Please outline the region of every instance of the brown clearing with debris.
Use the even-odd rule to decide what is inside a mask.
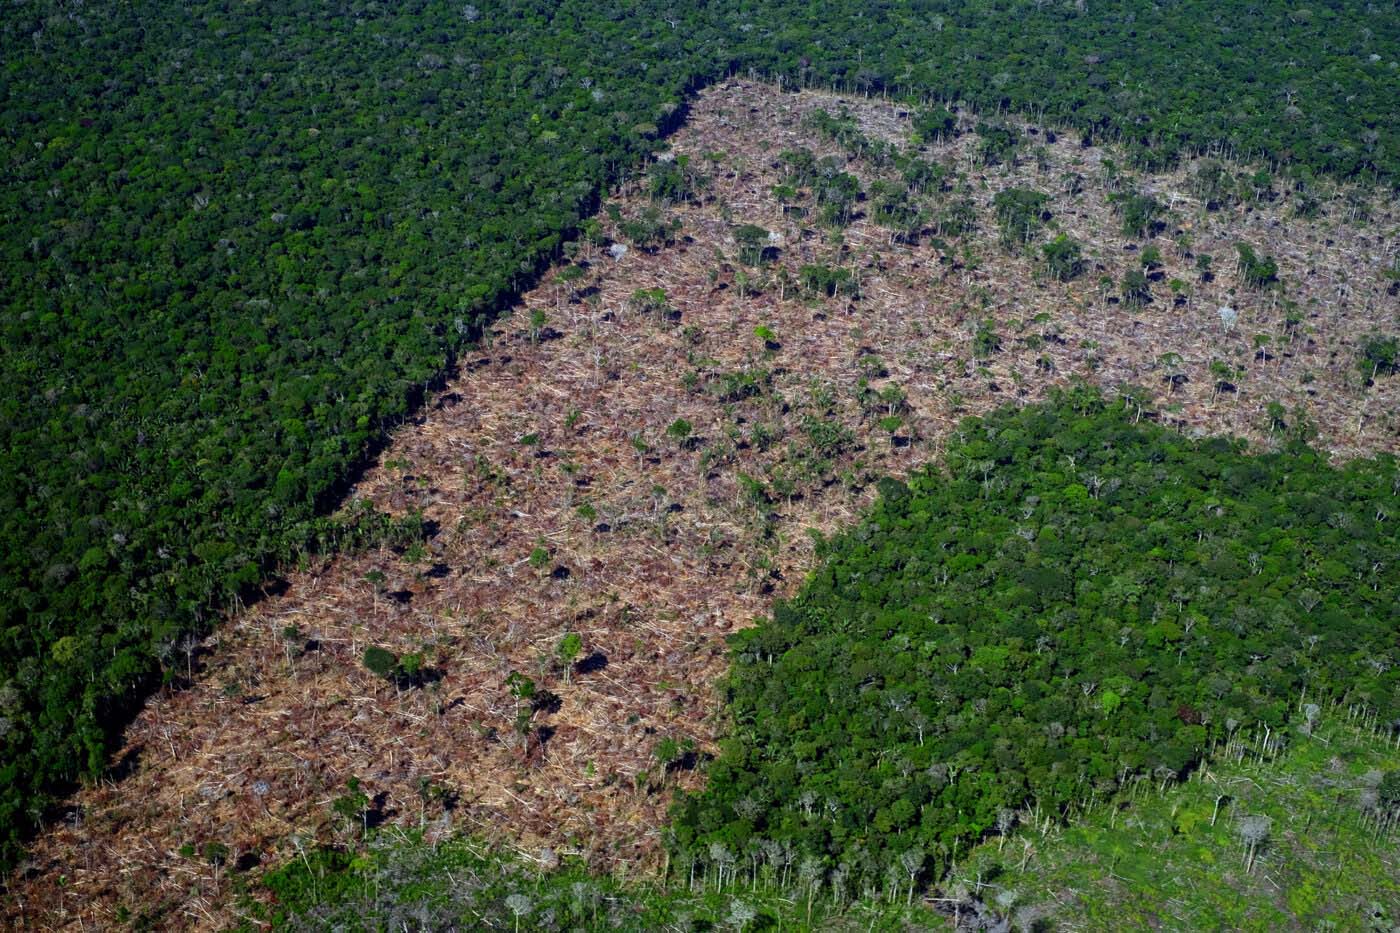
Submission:
[[[284,591],[237,615],[210,639],[191,688],[155,696],[126,734],[124,778],[78,792],[69,817],[38,838],[2,909],[16,929],[108,927],[121,907],[170,927],[215,927],[237,920],[228,875],[235,864],[274,864],[317,842],[348,841],[359,831],[333,818],[330,806],[356,776],[386,822],[462,832],[585,856],[599,869],[635,873],[660,864],[666,810],[675,789],[699,786],[693,769],[661,773],[652,754],[661,738],[689,738],[711,753],[719,733],[725,636],[794,591],[813,564],[813,534],[839,531],[872,501],[874,480],[932,462],[961,417],[1036,399],[1078,377],[1103,387],[1147,386],[1144,411],[1189,432],[1241,434],[1265,448],[1277,442],[1264,417],[1269,401],[1303,412],[1321,429],[1317,444],[1342,459],[1400,447],[1400,378],[1365,387],[1355,365],[1358,341],[1375,330],[1396,333],[1400,306],[1380,274],[1400,249],[1395,206],[1376,207],[1368,224],[1349,225],[1340,193],[1311,221],[1290,216],[1291,197],[1209,213],[1188,196],[1191,167],[1137,181],[1170,208],[1153,302],[1137,311],[1107,300],[1139,257],[1111,212],[1104,149],[1026,133],[1043,151],[1015,166],[980,167],[973,132],[928,148],[927,155],[967,175],[979,225],[943,254],[927,234],[911,245],[860,217],[838,238],[774,198],[781,150],[805,145],[821,156],[841,152],[802,124],[808,110],[848,107],[868,136],[909,145],[907,120],[893,105],[732,81],[702,93],[671,147],[711,177],[700,201],[665,207],[682,224],[674,244],[653,252],[583,244],[563,279],[555,270],[495,331],[416,421],[402,429],[353,493],[396,515],[418,508],[437,530],[423,548],[341,556],[287,578]],[[1035,259],[998,246],[991,199],[1008,186],[1047,192],[1053,224],[1084,244],[1089,271],[1067,284],[1048,279]],[[373,676],[360,661],[367,646],[423,655],[433,677],[403,688]],[[861,297],[803,295],[791,282],[809,262],[853,270]],[[1278,259],[1281,290],[1249,290],[1232,266],[1237,240]],[[520,733],[507,677],[516,671],[555,695]],[[776,258],[760,269],[740,263],[733,230],[745,223],[771,230]],[[582,663],[565,671],[555,651],[566,632],[582,636]],[[610,201],[628,219],[646,208],[641,182]],[[1201,281],[1188,251],[1217,256],[1214,281]],[[222,866],[199,856],[209,842],[229,847]],[[868,185],[880,172],[854,159],[846,168]],[[1174,302],[1169,280],[1189,282],[1190,297]],[[650,307],[635,292],[663,288]]]

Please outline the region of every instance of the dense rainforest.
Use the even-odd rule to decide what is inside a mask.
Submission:
[[[318,521],[386,430],[403,419],[479,328],[558,254],[600,194],[680,120],[689,90],[739,68],[784,81],[1020,110],[1091,136],[1119,138],[1144,166],[1208,147],[1282,163],[1298,185],[1316,173],[1391,185],[1400,177],[1400,115],[1394,106],[1400,21],[1360,1],[1325,6],[1113,3],[1097,4],[723,2],[689,7],[658,3],[280,3],[273,8],[216,4],[39,2],[12,3],[0,28],[0,138],[4,138],[0,318],[0,862],[8,862],[64,784],[102,771],[112,735],[142,693],[188,669],[189,638],[251,594],[274,566],[335,536]]]
[[[1335,468],[1299,441],[1276,453],[1252,455],[1228,439],[1190,440],[1144,419],[1135,405],[1076,390],[1047,405],[1005,410],[962,424],[942,465],[928,467],[905,482],[884,480],[881,501],[864,522],[832,541],[822,565],[794,600],[778,604],[770,620],[736,634],[728,692],[731,736],[709,769],[707,789],[677,806],[676,853],[709,876],[739,871],[774,847],[840,872],[854,891],[910,890],[940,874],[987,833],[1004,832],[1027,814],[1057,822],[1133,780],[1173,782],[1187,774],[1214,747],[1258,729],[1269,752],[1296,738],[1328,703],[1357,703],[1391,726],[1400,718],[1400,564],[1400,527],[1394,520],[1400,476],[1392,456]]]

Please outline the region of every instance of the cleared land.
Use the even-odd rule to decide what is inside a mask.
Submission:
[[[354,492],[390,513],[420,509],[435,531],[423,548],[346,556],[288,575],[283,588],[230,621],[186,662],[195,686],[154,698],[130,730],[114,779],[76,794],[70,815],[37,842],[3,909],[19,928],[108,926],[122,909],[169,926],[210,926],[234,920],[233,867],[278,861],[347,830],[330,812],[351,776],[360,779],[380,819],[517,839],[524,852],[583,852],[600,868],[632,873],[658,865],[670,794],[699,780],[689,769],[661,776],[652,752],[668,736],[714,749],[725,637],[795,588],[813,562],[813,537],[848,523],[874,495],[874,480],[934,459],[958,419],[1083,379],[1107,388],[1145,386],[1144,411],[1191,432],[1240,434],[1266,446],[1277,441],[1265,409],[1272,401],[1318,425],[1318,445],[1343,458],[1400,448],[1400,377],[1364,385],[1355,360],[1367,334],[1399,330],[1400,303],[1383,275],[1400,250],[1396,210],[1336,191],[1306,220],[1288,192],[1210,213],[1190,195],[1195,165],[1135,181],[1168,207],[1150,304],[1132,310],[1117,302],[1117,284],[1150,242],[1122,236],[1109,196],[1123,190],[1106,150],[1034,128],[1016,165],[982,166],[972,131],[928,149],[928,156],[967,176],[967,191],[928,194],[931,211],[966,196],[977,211],[973,233],[903,242],[862,216],[837,236],[776,199],[780,151],[804,145],[820,156],[842,151],[803,123],[808,111],[848,107],[867,136],[909,145],[908,115],[886,103],[776,90],[736,80],[703,92],[672,148],[711,178],[699,202],[664,206],[682,224],[673,244],[652,252],[583,244],[572,269],[534,289],[413,424],[404,427]],[[1046,277],[1035,255],[999,246],[992,198],[1011,186],[1046,192],[1051,225],[1084,243],[1086,271],[1066,284]],[[422,686],[398,689],[360,663],[369,645],[424,654],[433,676]],[[1237,241],[1278,259],[1280,288],[1257,290],[1243,283],[1233,261]],[[802,294],[799,268],[813,263],[851,271],[861,297]],[[517,671],[555,694],[522,736],[507,676]],[[741,264],[734,230],[747,223],[772,231],[773,259],[763,267]],[[582,663],[566,678],[555,651],[566,632],[582,636]],[[649,204],[640,186],[610,200],[623,221],[641,216]],[[845,167],[869,186],[881,171],[856,159]],[[1195,270],[1200,253],[1218,257],[1209,282]],[[226,862],[199,857],[209,842],[229,847]]]

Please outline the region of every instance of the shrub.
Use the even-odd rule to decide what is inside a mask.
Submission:
[[[377,676],[387,679],[392,678],[396,673],[399,662],[398,656],[394,653],[378,646],[371,646],[365,649],[363,657],[363,663],[365,667]]]

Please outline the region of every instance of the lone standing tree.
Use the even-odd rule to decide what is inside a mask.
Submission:
[[[566,684],[570,682],[571,674],[578,657],[582,649],[582,638],[578,633],[570,632],[561,639],[556,649],[557,655],[563,666],[564,679]]]
[[[739,247],[739,258],[744,264],[753,266],[760,265],[764,259],[764,254],[769,245],[769,232],[762,227],[752,224],[745,224],[734,230],[734,235]]]
[[[1237,830],[1246,847],[1246,872],[1251,872],[1259,846],[1268,840],[1272,820],[1268,816],[1257,815],[1242,818],[1239,822]]]

